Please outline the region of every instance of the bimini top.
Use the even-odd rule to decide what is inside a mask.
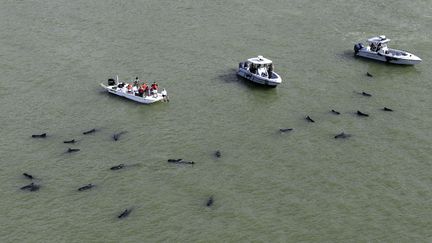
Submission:
[[[267,64],[271,64],[272,62],[271,60],[267,59],[262,56],[257,56],[259,57],[256,57],[248,59],[248,61],[254,64],[263,64],[263,65]]]
[[[390,42],[390,39],[387,39],[386,36],[382,35],[381,36],[373,37],[367,40],[369,41],[367,42],[378,43],[384,44]]]

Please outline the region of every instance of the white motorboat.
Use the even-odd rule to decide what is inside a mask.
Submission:
[[[359,43],[354,45],[354,51],[356,56],[359,56],[372,59],[390,63],[397,64],[412,65],[420,63],[422,60],[417,56],[411,53],[405,51],[388,48],[387,43],[391,40],[382,35],[381,36],[373,37],[367,40],[369,45],[365,46],[361,43]]]
[[[160,92],[156,89],[149,90],[140,94],[138,91],[138,88],[133,88],[134,84],[131,83],[119,82],[117,76],[117,80],[112,79],[108,79],[108,85],[101,83],[100,85],[106,90],[110,93],[127,98],[134,101],[145,104],[149,104],[154,103],[160,101],[168,101],[168,96],[166,90],[164,89]]]
[[[251,58],[244,62],[240,62],[237,74],[238,75],[256,83],[266,85],[271,87],[275,87],[283,81],[277,73],[273,71],[274,67],[272,61],[262,56]]]

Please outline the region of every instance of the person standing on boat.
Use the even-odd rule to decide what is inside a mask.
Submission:
[[[272,76],[273,69],[273,65],[271,64],[269,64],[268,69],[268,78],[271,78]]]
[[[158,87],[157,83],[155,82],[153,82],[151,86],[151,89],[150,90],[153,96],[156,97],[157,97]]]
[[[140,81],[138,77],[136,77],[133,83],[134,86],[138,86]]]
[[[127,91],[128,93],[132,93],[132,86],[133,85],[129,84],[127,86]]]
[[[381,49],[382,45],[381,47],[381,43],[379,43],[376,49],[377,52]]]
[[[138,96],[143,97],[144,91],[143,87],[141,85],[140,88],[138,90]]]
[[[163,100],[169,102],[169,98],[167,94],[167,92],[164,88],[161,92],[161,94],[163,98]]]
[[[145,96],[147,96],[149,91],[149,87],[148,87],[147,83],[143,82],[145,83],[141,86],[144,92]]]
[[[155,90],[157,91],[158,89],[158,84],[155,82],[153,82],[151,86],[151,89],[152,91]]]
[[[133,85],[132,90],[133,94],[136,95],[138,94],[138,89],[136,85]]]
[[[376,47],[374,43],[372,42],[370,45],[370,50],[372,51],[376,51]]]
[[[257,69],[255,65],[256,64],[252,64],[249,70],[250,72],[256,74]]]

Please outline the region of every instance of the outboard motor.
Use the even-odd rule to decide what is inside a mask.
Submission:
[[[360,49],[364,48],[363,44],[361,43],[356,44],[354,46],[354,51],[356,55],[358,53]]]
[[[111,86],[115,85],[116,83],[114,79],[110,78],[109,80],[108,78],[108,85]]]

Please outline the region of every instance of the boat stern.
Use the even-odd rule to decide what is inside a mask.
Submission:
[[[364,48],[364,45],[362,43],[358,43],[354,45],[354,52],[356,56],[360,50]]]

